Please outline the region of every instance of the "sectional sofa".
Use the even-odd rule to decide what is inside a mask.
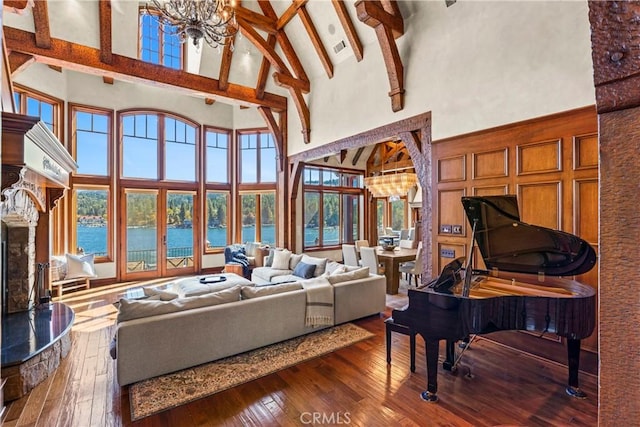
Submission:
[[[152,297],[140,300],[121,300],[116,329],[115,352],[118,383],[122,386],[152,377],[180,370],[289,339],[331,326],[310,327],[305,325],[307,293],[302,284],[304,280],[326,280],[332,287],[334,302],[333,321],[335,325],[382,312],[385,308],[386,281],[384,276],[369,274],[368,268],[351,270],[338,263],[326,262],[323,273],[310,279],[300,279],[279,284],[258,284],[235,275],[228,275],[228,283],[202,284],[192,278],[178,281],[166,290],[151,290]]]

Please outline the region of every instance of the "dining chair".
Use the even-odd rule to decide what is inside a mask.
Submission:
[[[394,234],[393,229],[391,227],[387,227],[383,230],[385,230],[385,235],[388,236],[393,236]]]
[[[358,259],[356,251],[356,245],[344,244],[342,245],[343,261],[344,265],[353,266],[359,266]]]
[[[413,277],[415,282],[415,286],[418,287],[418,277],[422,275],[423,270],[422,259],[422,242],[419,242],[416,254],[416,260],[403,263],[399,266],[399,272],[409,276],[409,284],[411,284],[411,277]]]
[[[415,237],[415,227],[414,229],[413,227],[409,229],[409,234],[408,239],[411,240],[416,240]]]
[[[367,240],[356,240],[355,243],[356,252],[360,252],[360,249],[363,247],[369,247],[369,241]]]
[[[402,240],[408,240],[409,238],[409,229],[401,229],[400,232],[399,239]]]
[[[362,247],[360,251],[362,266],[367,268],[368,266],[371,273],[380,275],[384,274],[384,267],[380,265],[375,247]]]
[[[401,239],[399,242],[398,246],[401,248],[407,248],[411,249],[415,248],[415,241],[406,239],[405,240]]]

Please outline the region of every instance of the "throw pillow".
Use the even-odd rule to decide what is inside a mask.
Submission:
[[[293,291],[302,289],[302,285],[299,283],[287,283],[283,284],[267,286],[255,287],[247,286],[243,286],[241,291],[242,299],[248,299],[271,295]]]
[[[306,279],[314,277],[314,273],[316,268],[316,264],[308,264],[301,261],[298,263],[293,271],[293,275]]]
[[[94,255],[90,254],[79,256],[68,254],[66,254],[67,271],[65,279],[84,278],[92,278],[97,277],[94,266]]]
[[[289,268],[290,270],[294,270],[295,268],[302,259],[302,254],[296,254],[292,253],[291,256],[289,263]]]
[[[54,281],[64,280],[67,273],[67,264],[65,256],[52,256],[50,265],[51,275],[51,280]]]
[[[275,250],[276,249],[273,248],[269,249],[269,253],[265,261],[264,266],[267,267],[272,267],[274,256]]]
[[[316,268],[314,273],[314,277],[322,275],[325,271],[327,262],[327,258],[323,258],[311,257],[305,254],[304,254],[302,258],[301,262],[304,262],[308,264],[315,264]]]
[[[352,271],[348,271],[343,273],[328,275],[327,280],[333,285],[339,283],[361,279],[368,278],[370,272],[369,267],[362,267]]]
[[[289,263],[291,255],[291,252],[287,250],[277,251],[274,253],[274,257],[272,265],[273,269],[285,270],[289,270]]]
[[[239,301],[240,297],[240,285],[214,293],[199,296],[182,298],[177,298],[171,301],[151,300],[155,296],[148,299],[134,300],[120,299],[119,310],[117,317],[117,322],[121,322],[139,318],[165,314],[209,306]]]

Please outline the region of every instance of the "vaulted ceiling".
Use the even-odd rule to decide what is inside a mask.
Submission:
[[[312,91],[314,79],[332,79],[342,61],[361,61],[371,48],[381,50],[390,86],[374,88],[388,92],[392,111],[403,109],[403,65],[395,42],[404,32],[403,10],[395,0],[349,2],[341,0],[321,1],[295,0],[237,0],[236,15],[240,30],[235,37],[232,50],[229,44],[219,51],[206,45],[198,49],[188,43],[185,70],[175,70],[141,61],[137,57],[138,21],[138,7],[147,3],[127,0],[62,1],[34,0],[4,0],[3,30],[12,78],[33,63],[39,62],[59,70],[65,69],[102,76],[105,83],[121,80],[177,89],[184,93],[203,98],[204,102],[238,103],[243,107],[256,107],[277,139],[282,136],[278,115],[286,110],[288,97],[296,111],[289,111],[289,120],[299,119],[306,143],[310,140],[310,113],[306,95]],[[361,72],[364,78],[368,71],[363,65]]]

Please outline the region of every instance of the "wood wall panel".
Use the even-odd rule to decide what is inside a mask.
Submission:
[[[518,202],[521,221],[530,224],[534,224],[553,229],[561,229],[562,219],[561,220],[560,186],[560,182],[548,182],[544,183],[523,184],[518,186]]]
[[[551,141],[539,142],[531,144],[519,145],[517,149],[518,166],[517,171],[518,175],[532,174],[546,172],[556,172],[562,170],[562,147],[561,140],[553,140]]]
[[[465,235],[458,235],[437,233],[434,238],[432,263],[434,272],[439,272],[451,258],[442,258],[440,249],[455,249],[455,256],[465,256],[470,240],[466,216],[461,207],[460,198],[462,194],[484,195],[517,194],[522,222],[568,232],[580,236],[598,250],[598,168],[599,156],[597,115],[594,107],[589,107],[434,142],[432,147],[433,163],[439,165],[448,164],[447,180],[441,180],[443,167],[433,171],[432,182],[436,183],[432,195],[432,227],[439,231],[440,225],[453,223],[458,212],[462,215]],[[501,338],[493,338],[526,351],[540,347],[546,357],[566,365],[566,348],[553,336],[541,341],[536,335],[517,332],[495,334]],[[598,267],[575,279],[598,289]],[[598,334],[596,330],[591,337],[583,341],[583,349],[596,353]],[[474,266],[484,268],[476,247]],[[452,167],[453,159],[458,166],[466,165],[466,174]]]
[[[458,182],[466,180],[466,173],[465,156],[459,156],[445,159],[439,159],[437,163],[438,165],[438,178],[437,182],[441,183],[446,182]]]
[[[453,232],[442,232],[443,225],[453,226],[455,225],[462,226],[462,235],[464,235],[465,225],[467,221],[464,212],[464,210],[460,201],[465,194],[465,189],[451,189],[453,190],[440,191],[439,194],[438,203],[440,215],[439,217],[440,221],[437,228],[439,235],[453,235]]]
[[[438,261],[437,270],[441,271],[445,266],[456,258],[465,257],[467,249],[467,245],[463,244],[454,244],[444,242],[446,243],[439,243],[437,252],[438,256]],[[443,256],[443,252],[448,251],[453,251],[453,256]]]
[[[491,178],[504,177],[508,177],[508,149],[495,150],[479,153],[472,153],[473,161],[473,179]]]
[[[502,195],[509,194],[508,185],[496,185],[494,186],[487,186],[473,187],[473,191],[472,194],[478,196]]]
[[[574,169],[594,168],[598,168],[598,158],[599,154],[598,147],[598,134],[588,134],[590,135],[574,136]]]

